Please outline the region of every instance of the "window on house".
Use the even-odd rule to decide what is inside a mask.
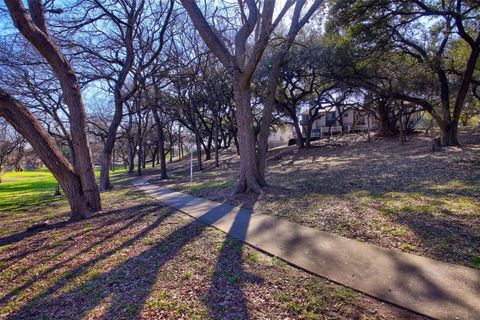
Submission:
[[[327,127],[334,126],[335,120],[336,117],[335,112],[328,112],[326,115],[326,120],[325,118],[326,125]]]
[[[349,114],[348,112],[345,112],[343,115],[344,118],[348,118]]]

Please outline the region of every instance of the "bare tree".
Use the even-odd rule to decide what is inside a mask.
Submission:
[[[113,96],[114,110],[105,141],[101,162],[100,189],[104,190],[112,188],[109,176],[109,169],[118,129],[122,121],[125,105],[135,94],[140,89],[143,71],[155,61],[162,51],[167,40],[167,29],[170,24],[174,10],[175,1],[171,0],[157,4],[147,0],[130,1],[122,0],[101,1],[97,0],[89,0],[81,3],[79,7],[82,11],[70,29],[83,31],[83,38],[73,43],[79,50],[78,54],[94,64],[97,74],[93,76],[107,81]],[[96,40],[92,46],[92,36]],[[104,28],[107,24],[111,28]]]
[[[75,191],[80,193],[80,197],[84,198],[87,202],[78,208],[72,207],[72,218],[77,219],[87,217],[93,212],[101,210],[100,196],[95,178],[86,131],[86,114],[78,80],[72,67],[66,58],[54,43],[47,30],[43,6],[40,0],[29,0],[29,11],[25,8],[22,2],[18,0],[6,0],[7,6],[15,25],[23,35],[40,53],[46,59],[59,81],[64,95],[64,100],[68,107],[70,115],[70,128],[75,154],[74,171],[70,172],[70,168],[64,164],[55,167],[51,162],[49,168],[58,170],[62,165],[64,170],[68,172],[69,180],[73,184],[73,178],[69,176],[71,172],[80,182],[81,188]],[[26,123],[23,128],[15,116],[31,121],[36,120],[26,109],[15,113],[8,109],[16,106],[20,108],[20,103],[6,92],[2,90],[3,114],[16,130],[29,135],[30,139],[26,138],[35,149],[42,149],[39,145],[33,146],[41,141],[32,138],[32,132],[38,129],[38,133],[44,141],[47,137],[43,136],[38,125]],[[42,160],[47,164],[45,157],[49,156],[44,148]],[[57,151],[47,143],[49,151],[53,154]],[[64,180],[62,187],[71,188]],[[60,171],[55,174],[60,175]]]
[[[91,216],[93,210],[86,198],[80,178],[73,167],[63,155],[58,147],[42,126],[40,122],[32,115],[30,111],[11,95],[0,88],[0,116],[6,119],[30,144],[35,152],[42,160],[49,169],[60,184],[65,193],[70,205],[71,211],[71,219],[76,220],[83,219]]]
[[[286,63],[285,59],[297,36],[300,31],[310,19],[324,1],[322,0],[315,0],[308,6],[306,0],[297,0],[295,5],[293,14],[288,31],[285,38],[278,47],[272,59],[270,72],[267,87],[267,92],[264,104],[262,120],[260,124],[260,130],[257,157],[257,164],[259,173],[265,182],[266,157],[268,148],[268,140],[270,125],[272,118],[272,113],[280,74],[282,66]]]
[[[233,54],[228,50],[227,43],[218,36],[218,31],[210,25],[194,0],[181,0],[195,27],[208,47],[229,72],[232,79],[236,109],[236,119],[238,127],[238,137],[240,153],[239,183],[233,193],[248,191],[260,192],[262,187],[267,185],[263,175],[259,171],[257,163],[255,135],[253,126],[254,120],[251,104],[251,79],[267,46],[272,33],[289,8],[293,5],[294,1],[287,1],[274,21],[273,16],[276,1],[264,1],[261,11],[256,1],[250,0],[239,2],[238,8],[241,19],[241,25],[235,33]],[[253,43],[248,43],[253,33],[254,38]]]

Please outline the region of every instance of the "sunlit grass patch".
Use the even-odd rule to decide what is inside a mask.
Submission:
[[[55,190],[59,184],[47,168],[32,170],[27,170],[19,172],[8,172],[2,176],[2,183],[0,183],[0,215],[5,214],[11,215],[17,212],[23,212],[28,207],[33,208],[40,205],[51,205],[53,201],[58,201],[66,199],[63,195],[57,196],[54,195]],[[121,169],[111,173],[113,182],[117,183],[125,177],[125,170]],[[53,218],[57,216],[57,212],[51,212],[47,218]],[[99,171],[96,171],[96,176],[99,177]]]
[[[19,172],[8,172],[2,176],[2,183],[0,183],[0,214],[7,212],[17,211],[23,207],[48,203],[54,200],[59,200],[63,197],[54,196],[54,191],[58,184],[56,180],[47,169],[40,169],[38,170],[31,170]]]
[[[402,226],[391,226],[385,225],[387,226],[383,226],[381,230],[386,233],[387,233],[395,237],[404,237],[408,235],[409,231],[410,230],[406,227]]]
[[[474,181],[465,181],[454,179],[445,183],[437,184],[426,184],[425,187],[429,190],[436,192],[441,192],[448,193],[454,191],[457,193],[462,193],[466,195],[472,195],[480,193],[480,186]]]
[[[221,181],[214,181],[205,183],[193,182],[187,184],[185,192],[193,194],[196,194],[202,191],[212,190],[217,189],[228,189],[233,187],[234,185],[233,181],[223,181],[219,180]]]
[[[409,243],[403,243],[405,244],[401,244],[400,247],[403,250],[409,252],[414,251],[415,247],[415,246]]]

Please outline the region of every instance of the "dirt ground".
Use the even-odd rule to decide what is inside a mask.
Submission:
[[[270,185],[261,196],[253,194],[230,196],[237,178],[238,155],[223,150],[220,168],[214,168],[212,161],[205,162],[205,171],[195,172],[193,183],[189,182],[188,162],[183,160],[172,165],[173,171],[168,181],[162,181],[155,177],[152,181],[163,186],[220,202],[244,206],[257,212],[283,217],[292,221],[351,238],[369,242],[384,247],[434,258],[475,268],[480,268],[480,130],[470,129],[461,132],[460,139],[462,144],[461,148],[450,148],[445,152],[431,152],[431,138],[422,133],[411,135],[405,145],[400,145],[397,138],[375,138],[368,142],[364,136],[350,135],[320,141],[311,149],[298,150],[295,146],[273,149],[269,154],[267,180]]]
[[[132,186],[118,184],[115,190],[102,193],[103,203],[107,210],[83,222],[68,222],[68,208],[64,199],[26,210],[23,215],[18,211],[15,227],[8,219],[0,221],[10,227],[0,237],[0,319],[236,319],[418,319],[416,315],[366,296],[289,266],[282,261],[263,254],[228,237],[223,233],[193,220],[168,208],[161,207]],[[47,222],[46,226],[28,231],[32,223]]]

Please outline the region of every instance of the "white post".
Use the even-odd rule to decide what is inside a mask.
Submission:
[[[348,125],[348,134],[350,134],[350,125]]]
[[[323,139],[323,127],[320,127],[320,139]]]
[[[193,182],[193,149],[191,145],[190,148],[190,182]]]

